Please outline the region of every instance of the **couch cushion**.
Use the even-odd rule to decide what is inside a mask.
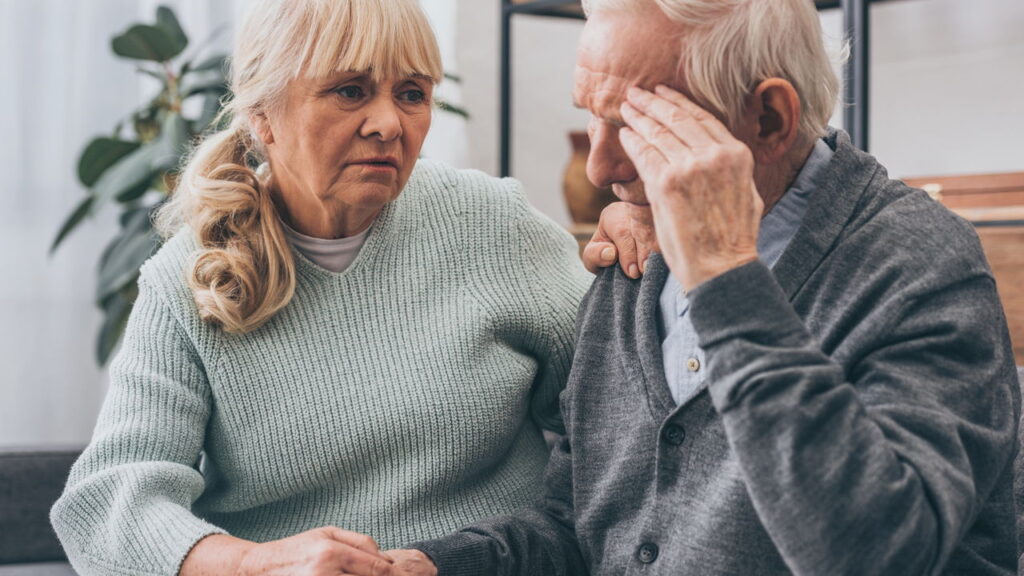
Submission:
[[[41,451],[21,450],[0,450],[0,565],[40,562],[56,562],[66,560],[65,554],[50,525],[49,510],[62,492],[71,467],[81,450],[62,450]]]
[[[76,576],[76,573],[68,563],[40,563],[38,564],[22,564],[16,565],[0,566],[0,576]]]

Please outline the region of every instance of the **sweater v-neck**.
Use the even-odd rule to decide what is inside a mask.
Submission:
[[[369,269],[378,258],[381,251],[385,250],[401,199],[400,197],[385,206],[369,228],[362,248],[348,267],[338,273],[327,269],[313,261],[294,246],[290,246],[295,259],[298,278],[304,281],[313,283],[324,282],[338,282],[362,274],[364,270]]]

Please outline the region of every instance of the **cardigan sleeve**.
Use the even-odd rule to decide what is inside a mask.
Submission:
[[[794,574],[939,574],[1012,459],[1019,402],[1003,316],[991,277],[984,275],[955,279],[907,301],[878,334],[878,342],[847,371],[822,352],[766,267],[754,262],[706,282],[691,293],[691,314],[711,371],[709,391],[744,474],[755,510]]]
[[[523,341],[529,352],[537,359],[539,367],[534,383],[530,411],[532,417],[541,427],[561,434],[564,430],[559,410],[559,395],[565,387],[571,367],[575,344],[574,329],[580,303],[594,278],[582,265],[577,242],[567,231],[531,206],[518,189],[512,193],[515,199],[510,251],[518,257],[511,259],[516,267],[508,272],[518,295],[519,314],[525,319]]]
[[[110,368],[110,386],[90,444],[74,466],[64,492],[51,511],[51,521],[75,569],[82,575],[176,575],[182,562],[196,542],[208,535],[225,532],[191,514],[191,505],[204,491],[204,480],[197,468],[211,407],[211,396],[203,365],[173,314],[144,277],[139,281],[140,291],[127,324],[122,347]]]
[[[442,538],[414,543],[407,547],[419,550],[431,558],[441,576],[477,576],[483,574],[491,576],[586,576],[588,570],[576,539],[574,528],[571,432],[562,436],[552,451],[545,473],[543,499],[511,516],[499,516],[487,518]]]

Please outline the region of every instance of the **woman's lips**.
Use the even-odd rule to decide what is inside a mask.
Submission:
[[[399,167],[397,159],[390,157],[371,157],[350,162],[350,165],[359,166],[365,169],[372,170],[392,170],[397,171]]]

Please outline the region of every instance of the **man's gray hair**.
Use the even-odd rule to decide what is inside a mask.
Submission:
[[[773,77],[783,78],[793,84],[801,100],[800,134],[814,138],[823,136],[838,99],[840,84],[824,44],[819,18],[811,0],[582,0],[587,16],[599,11],[628,10],[644,3],[655,3],[669,19],[680,24],[680,73],[690,92],[699,104],[723,118],[730,127],[735,126],[743,111],[746,99],[760,82]],[[845,58],[846,48],[838,59]]]

